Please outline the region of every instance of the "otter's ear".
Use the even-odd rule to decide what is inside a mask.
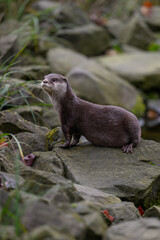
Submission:
[[[68,81],[66,77],[63,77],[63,79],[65,82],[69,82]]]

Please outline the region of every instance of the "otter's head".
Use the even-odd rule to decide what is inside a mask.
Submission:
[[[45,76],[44,75],[44,79],[41,84],[42,88],[51,96],[55,96],[62,97],[64,96],[67,90],[67,86],[68,82],[66,78],[64,76],[57,74],[50,74]]]

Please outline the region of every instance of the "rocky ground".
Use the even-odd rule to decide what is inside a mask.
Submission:
[[[4,14],[0,14],[0,100],[1,104],[0,119],[0,232],[0,240],[46,240],[50,239],[59,240],[128,240],[135,239],[146,240],[159,239],[160,227],[160,143],[150,140],[141,139],[140,143],[134,150],[134,154],[124,154],[120,149],[97,147],[92,145],[82,138],[77,146],[67,150],[58,147],[65,140],[61,131],[58,116],[51,105],[49,100],[40,87],[40,83],[44,75],[51,72],[58,73],[66,76],[78,96],[86,100],[100,104],[110,104],[120,106],[136,114],[139,118],[144,116],[148,117],[148,126],[159,126],[159,108],[160,68],[160,6],[151,6],[144,10],[144,6],[136,5],[124,18],[102,18],[93,11],[89,15],[76,5],[57,1],[32,1],[20,21],[6,18]],[[152,118],[146,107],[146,100],[152,112]],[[160,134],[156,127],[156,135]],[[16,55],[19,50],[21,54]],[[22,49],[26,43],[26,48]]]

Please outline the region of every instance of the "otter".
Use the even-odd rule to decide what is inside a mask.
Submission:
[[[55,108],[58,112],[60,119],[61,123],[61,127],[65,137],[65,143],[60,147],[64,148],[68,148],[77,144],[79,140],[82,135],[90,142],[95,145],[106,147],[113,147],[122,148],[123,153],[132,153],[135,146],[140,142],[141,130],[138,120],[135,115],[128,111],[122,108],[117,106],[107,105],[100,105],[89,102],[81,99],[76,96],[71,87],[67,79],[63,76],[59,74],[50,74],[45,76],[41,84],[42,88],[47,92]]]

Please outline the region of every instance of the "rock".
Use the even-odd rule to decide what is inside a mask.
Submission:
[[[38,1],[37,1],[33,3],[32,3],[31,7],[37,11],[43,11],[50,8],[52,10],[53,8],[53,10],[60,6],[60,5],[59,3],[48,0],[45,1],[45,2],[42,0]]]
[[[129,110],[136,108],[141,112],[141,105],[143,105],[141,96],[133,86],[122,79],[115,74],[110,71],[106,69],[97,62],[93,60],[90,60],[80,65],[67,74],[70,83],[74,90],[76,90],[78,96],[92,102],[100,104],[106,104],[117,105],[125,108]],[[139,106],[139,101],[141,103]]]
[[[109,229],[106,233],[105,238],[104,236],[103,240],[129,240],[134,239],[149,240],[147,239],[154,240],[159,239],[160,231],[160,221],[154,218],[145,218],[147,219],[143,219],[126,222],[118,224],[109,228]]]
[[[2,83],[1,81],[0,86],[4,92],[3,95],[5,99],[3,103],[1,105],[1,109],[5,110],[7,108],[24,105],[30,106],[30,105],[42,103],[42,100],[40,99],[40,95],[42,99],[43,97],[42,93],[43,93],[42,89],[39,83],[37,84],[24,81],[17,79],[12,78],[4,77]],[[5,86],[7,86],[7,91],[5,90]],[[9,95],[10,99],[8,101],[8,97]],[[48,98],[49,97],[45,98],[48,99]]]
[[[160,219],[160,207],[158,206],[152,206],[151,208],[147,209],[144,213],[143,217],[155,217]]]
[[[106,27],[108,31],[113,37],[118,38],[121,31],[124,27],[125,25],[123,22],[118,19],[108,19],[106,24],[105,27]]]
[[[90,23],[90,21],[86,13],[76,6],[76,4],[68,4],[62,3],[64,4],[58,5],[60,6],[56,8],[54,12],[54,16],[57,21],[58,22],[63,26],[64,24],[64,28],[67,27],[72,28],[74,26],[80,26],[85,25]]]
[[[39,197],[45,194],[48,190],[52,188],[52,184],[46,183],[37,182],[36,180],[31,179],[27,179],[27,181],[26,179],[22,185],[21,184],[20,190],[24,192],[24,191],[35,196],[35,195]]]
[[[121,200],[115,196],[114,195],[103,192],[94,188],[89,187],[80,185],[78,184],[74,184],[75,187],[78,192],[83,199],[87,201],[92,202],[96,204],[101,206],[101,207],[108,204],[113,204],[113,205],[121,202]]]
[[[112,57],[100,57],[99,60],[102,65],[108,69],[111,70],[116,73],[120,76],[126,79],[133,84],[139,88],[145,91],[157,90],[157,92],[160,88],[160,70],[159,72],[160,64],[160,55],[157,53],[148,52],[146,53],[122,54]]]
[[[119,35],[119,40],[120,40],[122,44],[126,44],[137,47],[141,49],[147,50],[149,45],[154,41],[154,36],[153,34],[140,16],[137,14],[138,15],[134,15],[126,25],[121,31]]]
[[[21,176],[7,173],[5,172],[0,172],[0,178],[3,184],[4,184],[4,189],[5,187],[8,191],[9,190],[13,189],[18,188],[19,185],[23,184],[24,180]]]
[[[9,148],[8,147],[4,147],[0,149],[0,167],[1,171],[3,171],[8,173],[15,174],[15,167],[16,165],[16,170],[20,171],[18,172],[25,170],[26,168],[26,166],[20,161],[21,159],[21,157]]]
[[[57,33],[57,37],[62,38],[63,38],[68,41],[71,42],[75,49],[76,50],[88,56],[93,56],[101,54],[109,47],[109,37],[107,31],[103,28],[94,24],[85,24],[87,25],[71,28],[73,29],[69,29],[59,30]]]
[[[64,140],[64,135],[60,127],[58,127],[49,132],[46,136],[46,148],[51,151],[54,149],[56,143],[61,144],[62,144],[63,141],[64,143],[65,138]]]
[[[64,184],[58,184],[54,186],[46,192],[46,194],[42,196],[47,199],[52,206],[55,206],[56,203],[56,205],[61,207],[63,203],[64,204],[69,203],[73,203],[77,202],[81,200],[83,200],[79,193],[72,183],[66,183]]]
[[[50,65],[51,71],[54,72],[64,75],[65,75],[74,67],[78,65],[87,60],[87,57],[70,49],[59,47],[51,49],[50,49],[47,54],[47,58]]]
[[[58,113],[53,109],[53,105],[52,107],[48,107],[47,109],[47,107],[43,108],[43,120],[45,124],[45,126],[46,126],[51,129],[55,128],[56,127],[60,126],[60,121]]]
[[[0,239],[3,240],[11,240],[15,239],[13,240],[18,240],[18,238],[15,233],[15,230],[13,226],[0,225]]]
[[[38,106],[34,105],[36,106],[27,106],[19,107],[16,109],[11,110],[13,109],[10,110],[13,112],[15,112],[16,111],[20,116],[26,120],[34,123],[38,125],[44,125],[42,126],[46,125],[45,126],[48,124],[45,125],[45,122],[42,118],[42,114],[43,112],[42,107]]]
[[[108,204],[105,206],[103,206],[104,211],[106,209],[107,209],[109,213],[113,218],[114,216],[114,220],[112,224],[117,224],[117,223],[129,221],[134,220],[141,217],[140,216],[138,209],[134,206],[135,205],[131,202],[119,202],[121,203],[113,204]]]
[[[5,21],[0,24],[0,37],[6,36],[10,34],[20,27],[21,26],[20,22],[19,22],[14,19],[10,19],[6,21]]]
[[[2,207],[3,208],[5,204],[8,200],[9,198],[9,194],[5,189],[1,188],[0,191],[0,207]]]
[[[24,66],[18,66],[10,68],[11,69],[9,70],[14,72],[11,72],[10,77],[26,80],[34,80],[43,79],[44,75],[47,75],[50,71],[50,67],[47,65],[32,65],[26,66],[22,65]]]
[[[80,215],[84,222],[87,227],[87,229],[85,239],[94,239],[95,236],[95,239],[101,239],[101,236],[103,236],[107,227],[107,225],[102,217],[101,211],[99,207],[92,203],[84,201],[80,201],[80,202],[71,204],[73,208],[72,210],[74,213]]]
[[[76,215],[67,214],[55,207],[54,208],[40,201],[35,201],[31,203],[25,208],[22,218],[22,223],[26,228],[29,231],[41,226],[48,225],[54,228],[58,231],[65,229],[65,233],[67,234],[69,233],[73,236],[77,238],[79,238],[85,234],[85,225],[78,215],[74,214]],[[41,209],[41,211],[38,210]]]
[[[0,130],[4,133],[10,133],[15,134],[23,132],[27,132],[34,133],[38,135],[42,135],[44,136],[48,131],[49,130],[45,127],[41,127],[37,125],[27,121],[22,118],[18,113],[14,112],[6,111],[2,111],[0,114]]]
[[[15,46],[16,46],[16,42],[17,38],[15,35],[8,35],[6,36],[0,37],[0,64],[4,63],[9,57],[15,54],[16,50],[17,50]]]
[[[37,170],[30,168],[25,168],[27,169],[23,170],[20,172],[21,176],[23,176],[25,180],[23,184],[20,186],[20,190],[28,193],[38,195],[36,196],[41,196],[47,193],[47,191],[57,184],[70,184],[70,181],[59,175],[54,173]]]
[[[15,52],[13,53],[17,54],[18,51],[22,50],[27,42],[26,39],[31,39],[31,34],[33,33],[33,29],[29,22],[24,24],[24,22],[21,22],[14,19],[10,19],[2,22],[0,26],[0,37],[3,36],[3,37],[9,35],[16,36],[17,39],[16,44]],[[29,44],[32,44],[32,40],[31,43]]]
[[[153,31],[159,31],[160,29],[160,7],[158,6],[153,6],[151,10],[151,14],[148,16],[147,15],[145,16],[144,14],[143,18],[144,20],[149,26]]]
[[[60,230],[56,229],[52,226],[45,225],[43,226],[38,227],[34,229],[33,230],[33,231],[27,233],[23,239],[24,240],[35,240],[46,239],[63,240],[75,240],[75,238],[68,233],[67,234],[65,230]]]
[[[141,143],[135,148],[133,154],[124,154],[120,149],[94,146],[86,142],[87,143],[80,144],[75,147],[66,150],[58,148],[53,148],[59,158],[63,161],[65,169],[65,176],[70,179],[75,183],[98,189],[107,193],[112,194],[120,198],[125,200],[134,202],[137,206],[142,204],[147,208],[149,207],[159,199],[159,190],[160,168],[159,163],[160,159],[159,154],[160,148],[160,144],[153,141],[147,141],[141,140]]]
[[[64,168],[62,163],[60,159],[53,153],[51,155],[51,152],[35,152],[33,153],[36,157],[36,160],[33,165],[33,169],[41,170],[43,171],[55,173],[62,175],[64,175]]]
[[[136,90],[136,89],[121,78],[117,76],[117,75],[106,69],[100,64],[97,61],[88,59],[88,58],[81,55],[72,50],[68,50],[63,48],[57,48],[49,51],[48,54],[48,59],[51,65],[52,71],[64,75],[68,77],[72,87],[79,97],[83,98],[89,101],[100,104],[111,104],[120,106],[125,108],[129,110],[136,109],[135,113],[144,112],[144,107],[141,96]],[[70,61],[67,60],[70,59]]]
[[[50,0],[45,1],[45,3],[41,0],[42,1],[38,1],[32,5],[33,8],[39,11],[43,11],[48,9],[50,8],[51,10],[50,17],[53,17],[57,22],[61,24],[62,27],[68,27],[72,28],[73,26],[80,25],[80,26],[83,25],[90,23],[90,21],[88,18],[87,14],[79,8],[74,4],[67,4],[63,3],[63,4],[57,2],[49,1]]]
[[[89,101],[100,104],[111,104],[120,106],[125,108],[129,110],[136,109],[136,114],[139,112],[144,112],[143,110],[144,106],[140,94],[136,90],[136,89],[121,78],[117,76],[117,75],[106,69],[100,64],[97,61],[88,59],[88,58],[81,55],[72,50],[68,50],[63,48],[57,48],[49,51],[48,54],[48,59],[51,65],[52,71],[64,75],[68,77],[72,87],[79,97],[83,98]],[[67,60],[70,59],[70,61]]]
[[[21,132],[13,135],[16,137],[20,144],[24,155],[25,156],[36,151],[45,151],[46,149],[45,138],[45,134],[37,133],[39,132],[35,133],[25,132]],[[13,139],[12,139],[10,143],[12,146],[10,147],[14,146],[14,148],[18,150],[17,142]]]

